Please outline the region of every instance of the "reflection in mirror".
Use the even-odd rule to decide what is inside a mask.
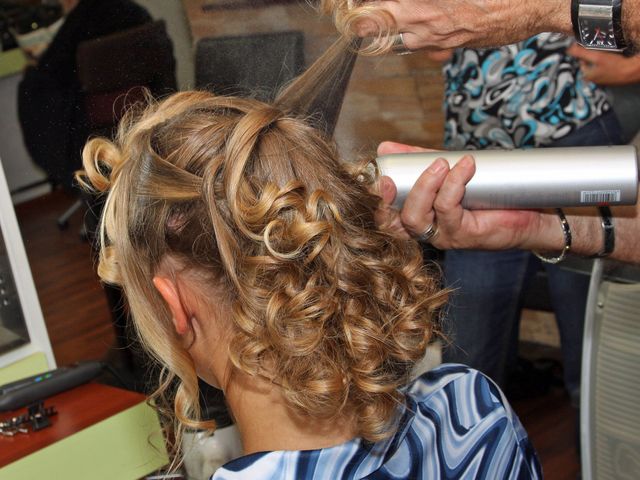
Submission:
[[[23,313],[18,296],[8,254],[3,235],[0,231],[0,354],[4,353],[26,344],[29,342],[29,336]]]

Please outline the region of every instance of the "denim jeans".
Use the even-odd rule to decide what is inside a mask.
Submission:
[[[527,286],[540,267],[545,268],[548,277],[549,293],[560,333],[564,370],[565,385],[575,402],[579,394],[581,356],[584,316],[589,279],[587,275],[569,271],[557,265],[544,264],[528,251],[512,250],[495,252],[464,250],[452,250],[445,253],[444,270],[447,286],[454,288],[444,327],[451,343],[443,349],[443,361],[464,363],[485,373],[499,384],[503,385],[513,343],[517,338],[523,295]],[[602,145],[621,144],[620,125],[611,111],[549,146]]]

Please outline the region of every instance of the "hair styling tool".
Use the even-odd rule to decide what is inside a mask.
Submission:
[[[447,158],[452,167],[463,155],[473,155],[476,163],[476,173],[467,185],[462,203],[466,209],[512,209],[557,208],[578,206],[631,205],[637,203],[638,187],[638,162],[635,146],[619,146],[547,148],[516,150],[455,151],[393,154],[381,156],[377,160],[382,174],[391,177],[397,186],[396,207],[402,207],[408,193],[422,172],[437,158]]]
[[[14,410],[37,402],[64,391],[88,382],[100,374],[106,364],[96,361],[78,362],[71,366],[59,368],[0,386],[0,412]]]

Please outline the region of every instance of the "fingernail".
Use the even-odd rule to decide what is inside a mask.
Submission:
[[[445,170],[447,165],[445,161],[442,158],[438,158],[429,166],[428,171],[435,174],[440,173]]]
[[[460,166],[466,167],[471,166],[472,162],[473,162],[471,157],[468,155],[466,155],[458,162],[462,165]]]

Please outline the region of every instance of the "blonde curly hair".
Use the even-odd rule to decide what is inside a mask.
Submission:
[[[359,49],[359,53],[366,55],[377,55],[386,53],[390,51],[393,43],[393,37],[397,32],[396,22],[391,14],[376,2],[364,0],[320,0],[319,8],[322,13],[332,16],[337,29],[345,38],[353,38],[357,29],[360,24],[369,24],[373,26],[376,33],[365,46]]]
[[[376,225],[374,217],[381,198],[374,192],[378,173],[371,161],[350,165],[340,162],[335,146],[320,132],[279,108],[254,100],[218,96],[204,92],[182,92],[130,114],[122,121],[115,140],[92,139],[83,150],[84,185],[100,192],[108,192],[100,228],[99,276],[105,281],[123,286],[141,342],[166,369],[157,395],[163,395],[176,375],[180,380],[174,403],[175,416],[183,425],[198,426],[198,381],[192,360],[175,334],[169,310],[151,281],[165,258],[177,259],[186,270],[196,272],[212,293],[222,293],[231,310],[232,340],[228,351],[233,367],[249,375],[263,377],[278,385],[293,412],[327,420],[347,411],[355,413],[357,433],[371,442],[389,435],[413,365],[422,357],[435,329],[434,315],[447,298],[437,279],[424,265],[420,247],[415,241],[399,239]]]

